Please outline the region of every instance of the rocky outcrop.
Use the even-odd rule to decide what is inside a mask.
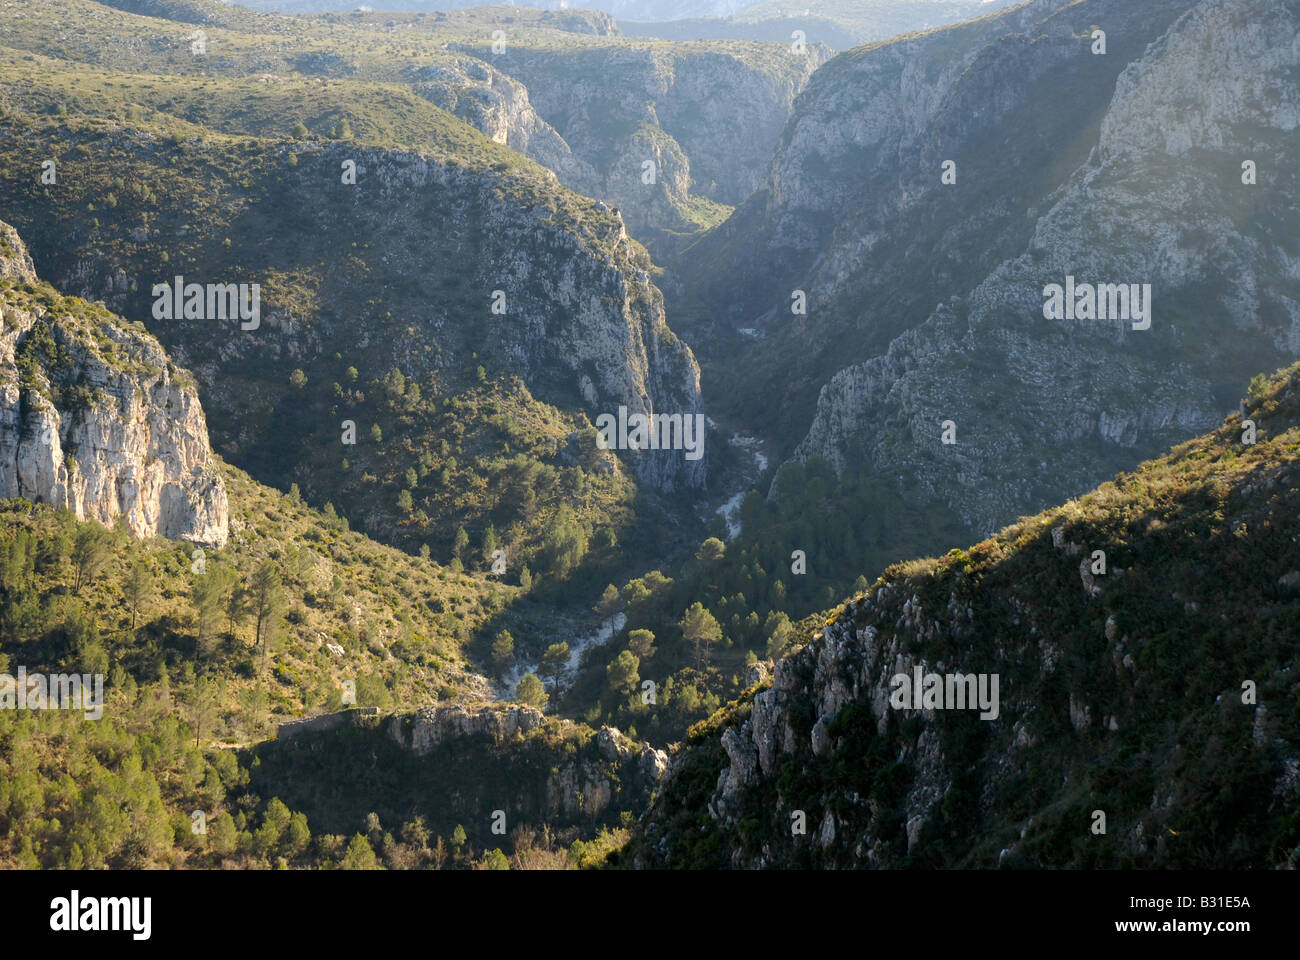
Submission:
[[[176,367],[153,337],[97,306],[61,297],[38,281],[30,257],[13,227],[0,223],[0,490],[0,497],[20,497],[69,509],[79,519],[110,524],[120,518],[137,537],[162,536],[220,548],[228,536],[228,507],[224,486],[213,462],[204,415],[191,376]]]
[[[505,842],[496,826],[504,813],[507,834],[518,824],[547,825],[554,831],[622,823],[625,814],[644,809],[667,767],[667,755],[646,743],[636,744],[612,727],[597,734],[585,725],[553,717],[521,704],[474,704],[423,708],[413,713],[380,714],[373,706],[281,723],[277,739],[257,747],[276,786],[291,795],[304,783],[308,792],[300,799],[308,814],[333,829],[375,810],[387,821],[420,814],[444,837],[461,824],[479,844],[490,840],[489,849]],[[311,786],[319,783],[329,783],[326,802]]]
[[[25,284],[34,285],[39,283],[34,265],[29,252],[14,228],[8,224],[0,222],[0,278]]]
[[[462,757],[476,756],[483,769],[498,765],[506,776],[513,768],[535,772],[535,778],[520,776],[512,803],[502,806],[514,815],[566,819],[600,819],[611,812],[611,804],[642,804],[668,768],[667,754],[646,743],[636,744],[615,728],[604,727],[592,738],[590,731],[565,720],[547,720],[541,712],[531,707],[511,704],[474,707],[455,706],[423,709],[412,715],[393,715],[386,724],[389,737],[426,763],[459,762]]]
[[[849,446],[860,442],[870,460],[911,477],[921,489],[957,510],[976,533],[986,534],[1016,516],[1092,485],[1111,473],[1213,424],[1233,399],[1231,391],[1254,372],[1283,364],[1300,348],[1300,206],[1295,202],[1300,91],[1284,79],[1300,68],[1296,7],[1278,0],[1206,0],[1182,18],[1120,75],[1093,153],[1042,213],[1024,252],[1000,265],[968,295],[940,305],[924,323],[898,337],[883,356],[839,372],[822,390],[811,428],[796,455],[819,455],[840,466]],[[1150,284],[1150,329],[1131,319],[1044,319],[1044,287],[1069,277],[1082,283]],[[942,423],[951,420],[957,442],[941,443]]]
[[[472,710],[459,706],[439,708],[427,708],[419,711],[412,717],[394,716],[389,725],[390,735],[417,755],[426,755],[451,738],[485,737],[498,744],[537,729],[544,721],[544,715],[534,708],[523,706],[508,707],[503,709],[480,709]]]
[[[649,742],[635,743],[616,728],[605,726],[598,731],[596,741],[601,755],[606,761],[621,762],[631,758],[636,760],[638,768],[642,774],[656,781],[661,778],[667,767],[668,762],[667,755],[664,751],[653,748]]]
[[[343,728],[350,723],[355,724],[362,722],[361,718],[377,717],[379,711],[376,707],[363,708],[289,721],[279,724],[277,728],[277,740],[284,742],[306,735],[311,735],[335,731]]]
[[[667,754],[646,743],[636,744],[615,728],[603,727],[595,738],[596,756],[577,756],[555,766],[548,774],[545,783],[546,804],[549,809],[566,817],[585,815],[600,817],[614,798],[609,766],[638,782],[655,783],[662,777],[668,765]],[[541,711],[525,706],[474,708],[453,706],[420,710],[413,716],[393,715],[388,724],[389,736],[418,756],[429,756],[445,745],[481,740],[500,748],[541,728],[546,721]]]

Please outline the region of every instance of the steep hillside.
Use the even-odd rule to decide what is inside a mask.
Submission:
[[[808,429],[819,389],[840,368],[882,353],[894,337],[922,322],[940,302],[968,293],[1003,261],[1026,249],[1035,223],[1028,215],[1088,159],[1121,72],[1195,0],[1166,0],[1138,5],[1109,0],[1038,0],[971,22],[854,49],[824,65],[798,99],[763,183],[729,220],[689,248],[676,266],[683,284],[669,288],[675,324],[703,356],[731,406],[780,444],[783,459]],[[1092,55],[1089,25],[1104,21],[1111,27],[1105,56]],[[764,409],[767,383],[780,379],[787,398],[777,409]],[[945,160],[956,163],[956,184],[942,183]],[[805,314],[794,314],[794,290],[805,293]]]
[[[1213,424],[1242,379],[1295,358],[1296,263],[1295,8],[1279,0],[1163,0],[1151,3],[1038,0],[968,23],[855,49],[823,66],[799,98],[763,187],[724,224],[686,250],[664,283],[675,328],[694,345],[719,413],[766,440],[774,461],[869,481],[958,518],[970,538],[985,535],[1016,516],[1071,496]],[[1047,319],[1044,290],[1074,283],[1151,290],[1152,318],[1078,319]],[[839,569],[859,564],[851,548],[828,557]],[[833,509],[855,516],[853,501],[842,497]],[[797,496],[798,481],[768,486]],[[781,384],[781,403],[771,403],[773,383]],[[816,545],[837,551],[833,534]]]
[[[671,764],[662,788],[621,861],[642,866],[785,867],[1071,867],[1294,868],[1300,853],[1300,720],[1294,639],[1300,632],[1300,544],[1294,527],[1300,499],[1300,365],[1271,378],[1256,377],[1244,406],[1218,429],[1068,504],[1022,520],[967,550],[891,567],[869,590],[837,609],[801,650],[777,663],[774,676],[697,728]],[[963,708],[944,681],[937,700],[910,698],[916,674],[979,675],[980,707]]]

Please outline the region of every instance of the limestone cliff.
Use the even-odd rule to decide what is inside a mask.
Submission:
[[[544,796],[548,814],[567,818],[581,815],[599,817],[605,814],[612,801],[629,787],[652,788],[667,769],[667,754],[647,743],[635,744],[615,728],[604,727],[598,732],[590,748],[558,760],[548,772],[540,796]],[[486,742],[497,752],[510,749],[511,744],[544,727],[546,717],[532,707],[514,706],[502,709],[451,707],[421,710],[411,717],[396,715],[387,723],[390,736],[417,756],[434,758],[462,751],[467,743]],[[561,721],[563,727],[573,726],[570,721]]]
[[[592,195],[598,181],[596,173],[587,162],[575,156],[569,146],[556,130],[537,114],[531,103],[528,90],[522,83],[481,60],[466,56],[457,56],[447,62],[418,68],[411,72],[412,90],[470,124],[490,139],[533,159],[556,174],[561,183],[581,193]]]
[[[172,363],[155,339],[100,307],[61,297],[38,280],[27,250],[12,227],[0,222],[0,476],[0,497],[20,497],[68,508],[80,519],[94,519],[109,525],[120,517],[137,536],[163,536],[219,547],[227,540],[228,511],[224,487],[212,461],[205,421],[192,378]]]

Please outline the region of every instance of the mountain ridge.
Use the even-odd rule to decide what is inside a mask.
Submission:
[[[1251,383],[1250,398],[1213,433],[1186,443],[1070,503],[1021,520],[971,548],[891,567],[866,591],[832,613],[801,650],[775,663],[775,675],[691,730],[619,863],[641,867],[824,868],[862,867],[1293,868],[1300,855],[1300,823],[1293,814],[1300,783],[1291,640],[1300,621],[1300,560],[1293,525],[1300,467],[1300,369],[1299,365]],[[911,686],[913,669],[1000,677],[1001,707],[986,714],[898,700],[898,674]]]

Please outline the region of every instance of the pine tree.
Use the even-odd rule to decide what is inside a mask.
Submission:
[[[111,543],[107,530],[93,522],[88,522],[78,527],[72,551],[75,572],[74,593],[79,593],[82,586],[94,580],[103,571],[111,555]]]
[[[495,639],[491,648],[491,654],[492,660],[499,673],[504,673],[513,661],[515,644],[512,636],[508,630],[501,632]]]
[[[628,648],[641,663],[653,657],[656,649],[654,645],[655,636],[652,631],[645,629],[636,629],[629,632],[628,637]]]
[[[570,657],[570,649],[566,641],[556,644],[549,645],[542,657],[539,665],[543,674],[551,678],[553,686],[551,691],[558,696],[558,682],[568,664]]]
[[[378,870],[383,869],[366,837],[360,833],[356,833],[352,839],[338,868],[342,870]]]
[[[516,702],[542,709],[549,698],[540,679],[534,673],[527,673],[516,686],[515,695]]]
[[[134,633],[138,613],[150,591],[150,579],[144,564],[138,561],[130,566],[123,584],[124,599],[130,614],[130,629]]]
[[[714,616],[697,600],[685,613],[680,623],[684,638],[693,646],[695,657],[696,669],[700,669],[703,665],[707,665],[709,646],[722,638],[721,628]]]
[[[206,656],[206,642],[221,606],[220,585],[215,567],[211,572],[195,576],[188,596],[196,614],[196,644],[200,657]]]
[[[262,669],[265,670],[268,647],[283,608],[282,579],[280,572],[274,561],[268,559],[261,564],[253,575],[249,590],[249,598],[251,611],[256,623],[255,636],[255,646],[260,644],[262,649]]]
[[[637,657],[628,650],[623,650],[606,668],[607,680],[611,688],[618,692],[627,693],[632,691],[639,682],[639,662]]]

